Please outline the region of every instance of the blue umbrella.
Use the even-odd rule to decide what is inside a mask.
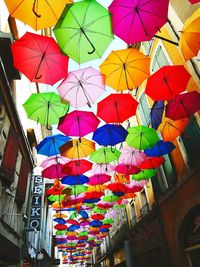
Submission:
[[[162,122],[162,118],[164,110],[164,101],[155,101],[151,109],[150,115],[151,123],[152,128],[157,129],[161,122]]]
[[[72,225],[68,227],[67,231],[72,232],[80,228],[80,226],[78,225]]]
[[[94,198],[92,199],[84,199],[84,201],[82,202],[87,203],[95,203],[101,200],[99,199],[101,198]]]
[[[82,210],[78,213],[83,217],[81,218],[88,219],[88,217],[89,217],[87,212],[83,210]]]
[[[125,141],[128,132],[120,125],[107,124],[103,126],[94,131],[93,137],[92,139],[98,143],[100,145],[108,145],[113,146],[124,141]],[[112,117],[112,114],[111,115]]]
[[[78,175],[76,176],[66,176],[61,179],[62,184],[73,185],[81,185],[88,182],[89,180],[89,178],[87,176],[83,175]]]
[[[103,223],[100,221],[98,220],[94,220],[90,222],[89,225],[93,227],[100,227]]]
[[[48,157],[51,156],[55,155],[60,154],[60,152],[59,147],[61,146],[71,139],[71,138],[68,137],[64,135],[60,134],[56,134],[56,135],[49,136],[43,139],[36,147],[37,153],[40,154],[48,156]]]
[[[65,224],[67,222],[62,218],[57,218],[53,219],[53,221],[58,223],[59,224]]]
[[[157,157],[167,154],[169,154],[172,150],[176,148],[174,144],[173,143],[168,141],[169,142],[165,142],[161,140],[157,142],[152,148],[147,148],[149,149],[144,150],[145,154],[149,157]]]
[[[100,232],[105,233],[105,232],[109,232],[109,229],[105,228],[101,229],[100,228]]]

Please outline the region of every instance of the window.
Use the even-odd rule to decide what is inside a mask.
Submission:
[[[152,40],[144,42],[142,42],[142,46],[144,50],[145,55],[147,55],[147,57],[150,53],[154,40],[152,38]]]
[[[140,97],[139,102],[138,108],[140,119],[141,117],[142,124],[148,126],[150,123],[150,110],[149,106],[145,93],[142,93]]]
[[[152,64],[152,71],[154,72],[161,68],[162,67],[166,65],[170,65],[169,61],[166,56],[161,46],[162,45],[159,45],[154,56]]]

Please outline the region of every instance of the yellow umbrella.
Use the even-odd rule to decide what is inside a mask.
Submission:
[[[97,185],[93,186],[88,186],[87,192],[102,192],[108,187],[105,185]]]
[[[61,155],[69,158],[74,159],[79,158],[86,157],[95,151],[95,143],[91,141],[84,138],[81,138],[77,139],[71,140],[66,143],[60,147],[60,149]]]
[[[105,61],[101,64],[100,69],[102,74],[106,75],[106,84],[111,87],[117,91],[132,90],[138,87],[150,74],[150,59],[136,49],[132,48],[128,48],[128,49],[112,51]]]
[[[53,217],[58,218],[65,218],[69,217],[65,214],[60,212],[55,214],[54,213]]]
[[[49,27],[55,25],[58,20],[64,9],[66,4],[69,4],[73,2],[73,0],[50,0],[52,1],[44,0],[5,0],[5,2],[9,11],[10,15],[10,16],[14,17],[27,24],[37,31],[38,30]]]
[[[191,17],[189,17],[184,25],[183,29],[181,32],[180,40],[179,42],[179,46],[182,52],[182,54],[184,58],[186,61],[195,56],[197,56],[197,54],[200,48],[200,8],[193,13]]]

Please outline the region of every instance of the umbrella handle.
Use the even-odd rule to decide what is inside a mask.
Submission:
[[[89,41],[91,46],[92,46],[93,50],[92,48],[92,51],[88,51],[88,54],[93,54],[95,51],[96,50],[93,44]]]
[[[93,44],[90,40],[82,27],[81,26],[80,30],[83,34],[87,40],[90,44],[92,48],[92,50],[87,52],[89,53],[87,54],[93,54],[95,51],[96,50]]]
[[[48,130],[52,130],[52,127],[48,125],[46,125],[46,129]]]
[[[38,76],[37,77],[37,73],[34,78],[34,79],[38,79],[37,80],[41,78],[42,76],[42,74]]]
[[[33,6],[32,9],[33,13],[39,18],[41,17],[41,14],[38,14],[35,10],[36,0],[34,0]]]

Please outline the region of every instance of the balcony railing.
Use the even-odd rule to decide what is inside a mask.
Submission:
[[[134,227],[137,223],[137,217],[135,215],[130,221],[130,228]]]
[[[143,217],[149,213],[150,209],[149,203],[148,203],[144,204],[144,205],[140,210],[141,216]]]

